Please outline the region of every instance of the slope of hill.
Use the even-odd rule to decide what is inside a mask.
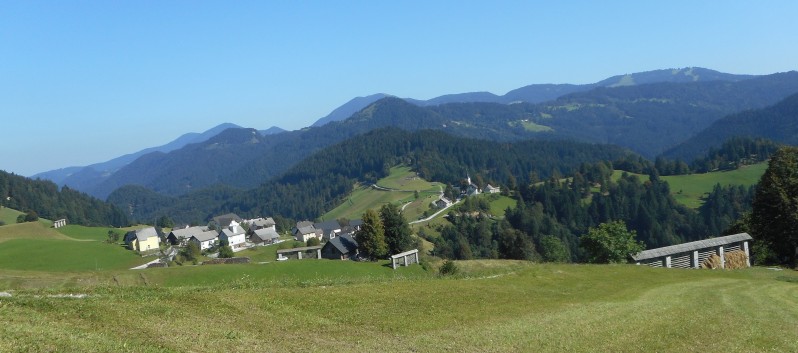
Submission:
[[[730,115],[716,121],[711,125],[686,141],[664,153],[666,157],[672,158],[691,159],[705,155],[711,147],[719,145],[731,137],[758,137],[765,138],[781,143],[794,145],[798,143],[798,94],[794,94],[768,108],[747,111]]]
[[[383,93],[379,93],[363,97],[356,97],[335,109],[328,115],[319,119],[310,126],[321,126],[334,121],[339,121],[347,119],[353,114],[357,112],[380,99],[391,96]]]

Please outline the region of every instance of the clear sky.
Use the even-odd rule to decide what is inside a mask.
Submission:
[[[658,69],[697,66],[737,74],[765,74],[798,69],[798,1],[284,1],[62,1],[0,0],[0,169],[25,175],[68,166],[91,164],[168,142],[184,133],[203,131],[224,122],[261,129],[275,125],[289,130],[306,126],[352,98],[380,92],[424,100],[451,92],[488,91],[498,94],[533,83],[589,83],[620,74]]]

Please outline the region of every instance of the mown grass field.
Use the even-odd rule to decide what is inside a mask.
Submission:
[[[106,351],[159,352],[216,351],[243,352],[304,351],[383,351],[462,352],[638,352],[642,351],[715,352],[798,352],[798,283],[781,280],[798,278],[794,271],[772,271],[760,268],[735,271],[657,269],[628,265],[555,265],[508,261],[458,261],[463,277],[441,278],[422,271],[419,266],[392,270],[379,264],[308,260],[262,265],[226,265],[128,271],[129,275],[116,285],[98,284],[68,288],[12,291],[12,297],[0,298],[0,352],[58,351],[83,352]],[[67,293],[89,295],[84,299],[52,297]]]
[[[757,184],[767,168],[767,163],[760,163],[729,171],[720,171],[701,174],[696,174],[669,176],[662,176],[661,178],[668,182],[672,194],[675,200],[691,208],[698,208],[704,203],[703,198],[712,191],[715,185],[719,184],[723,186],[732,185],[740,185],[749,186]],[[613,174],[612,178],[617,181],[620,177],[623,171],[616,170]],[[647,180],[649,176],[637,174],[643,180]]]

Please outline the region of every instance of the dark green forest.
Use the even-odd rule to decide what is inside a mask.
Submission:
[[[177,197],[159,195],[142,187],[130,186],[119,189],[109,196],[109,202],[129,211],[132,218],[138,220],[149,220],[167,214],[178,222],[191,222],[202,223],[212,215],[230,212],[235,212],[243,216],[254,215],[275,215],[300,219],[313,219],[334,207],[351,191],[356,183],[369,184],[387,175],[390,167],[400,164],[412,166],[423,178],[455,184],[469,172],[472,177],[496,184],[503,184],[511,179],[529,180],[530,174],[545,177],[570,174],[585,162],[619,159],[631,153],[619,147],[559,141],[528,141],[512,143],[503,143],[457,137],[438,131],[427,130],[409,132],[393,128],[379,129],[330,147],[304,160],[283,174],[253,189],[238,190],[222,186],[216,186]]]
[[[60,189],[54,182],[40,180],[34,180],[5,172],[0,170],[0,205],[24,212],[34,211],[38,216],[52,220],[64,218],[70,223],[92,226],[128,226],[128,218],[122,210],[110,204],[81,192],[76,191],[66,187]]]

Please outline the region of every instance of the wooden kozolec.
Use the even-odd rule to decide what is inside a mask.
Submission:
[[[725,268],[725,253],[733,251],[741,251],[745,252],[747,265],[750,267],[750,254],[749,249],[752,238],[747,232],[726,236],[653,249],[643,251],[632,256],[632,259],[639,265],[647,265],[653,267],[680,268],[700,268],[700,264],[705,260],[713,255],[718,255],[721,260],[721,268]]]

